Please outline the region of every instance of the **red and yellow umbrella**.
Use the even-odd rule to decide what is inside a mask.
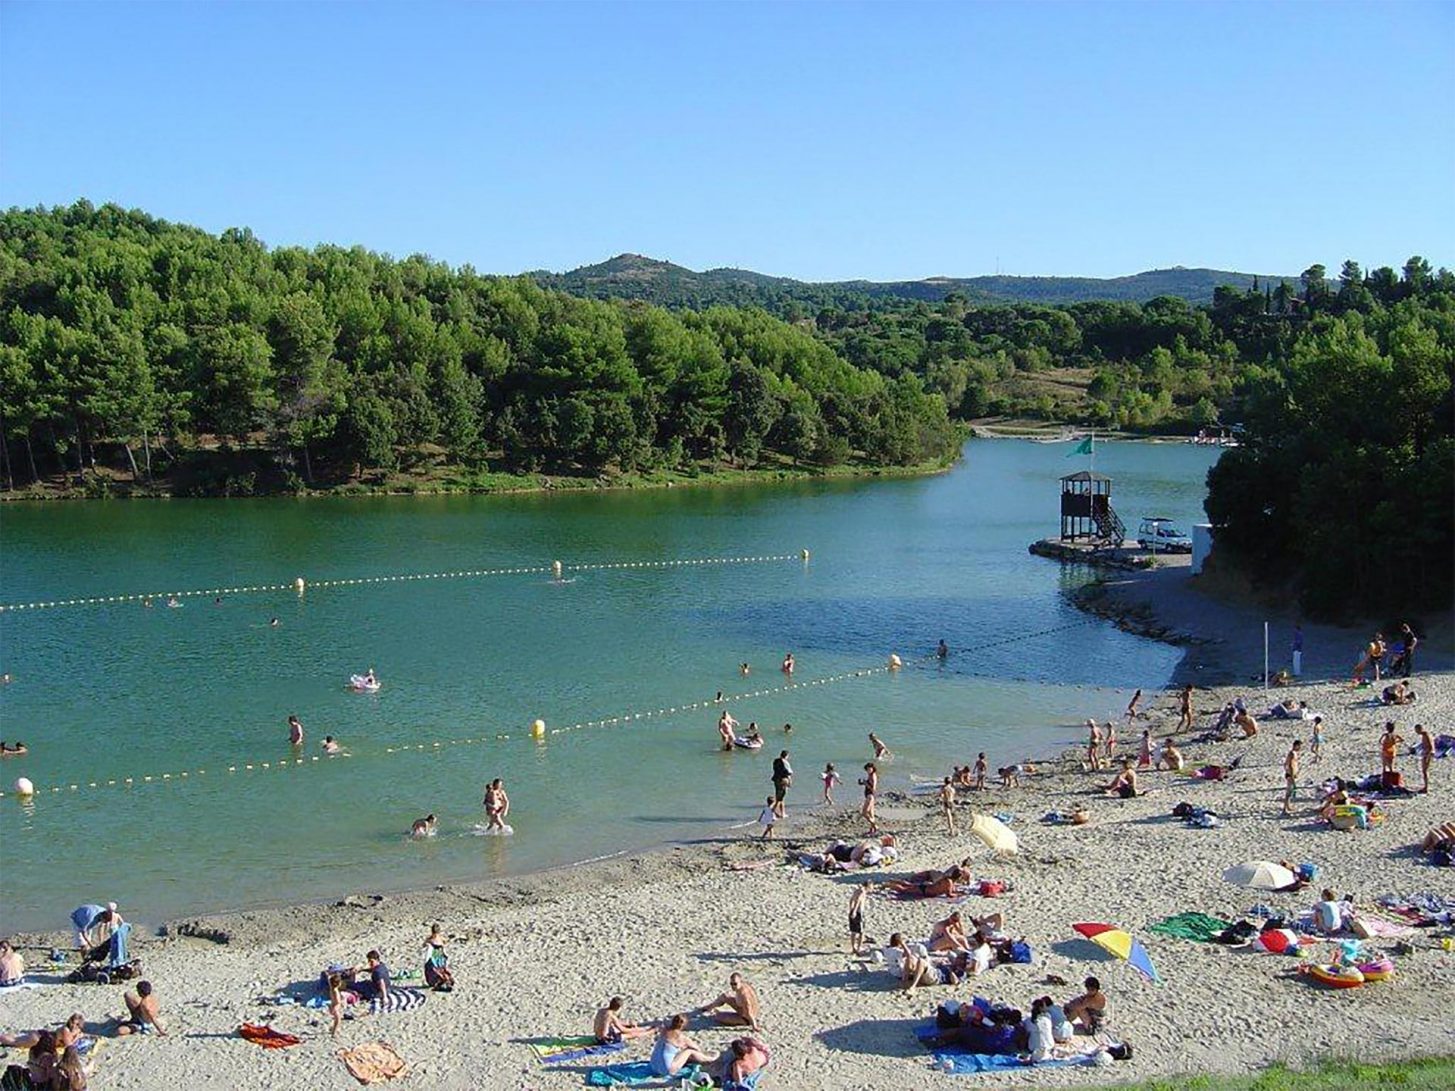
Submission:
[[[1072,929],[1114,955],[1126,961],[1149,981],[1156,982],[1160,980],[1148,953],[1141,943],[1123,929],[1107,923],[1083,922],[1073,924]]]

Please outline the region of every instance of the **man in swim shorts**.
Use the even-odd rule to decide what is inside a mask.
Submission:
[[[867,880],[855,887],[851,895],[848,912],[848,922],[852,953],[858,955],[861,951],[864,938],[863,913],[869,895],[873,889],[873,883]]]
[[[123,998],[128,1011],[128,1018],[117,1027],[118,1035],[149,1033],[165,1036],[166,1032],[159,1021],[159,1002],[149,981],[143,980],[137,983],[135,991],[127,991]]]
[[[1085,1032],[1093,1034],[1099,1031],[1104,1021],[1107,999],[1101,991],[1099,980],[1094,977],[1089,977],[1084,980],[1085,993],[1067,1002],[1064,1006],[1065,1018],[1074,1025],[1079,1024]]]

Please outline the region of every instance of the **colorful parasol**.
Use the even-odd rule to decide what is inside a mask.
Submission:
[[[1083,922],[1072,924],[1074,930],[1112,954],[1126,961],[1149,981],[1156,982],[1160,980],[1148,953],[1141,943],[1124,930],[1106,923]]]

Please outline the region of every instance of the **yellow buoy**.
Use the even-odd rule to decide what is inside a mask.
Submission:
[[[546,725],[544,719],[537,719],[532,722],[530,730],[533,737],[537,739],[543,738],[546,732]]]

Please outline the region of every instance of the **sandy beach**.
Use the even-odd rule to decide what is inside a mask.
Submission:
[[[385,897],[356,892],[340,902],[180,921],[134,946],[162,1002],[168,1037],[112,1040],[102,1049],[92,1087],[356,1087],[334,1052],[373,1038],[391,1042],[410,1064],[410,1086],[549,1089],[581,1086],[589,1060],[548,1068],[538,1063],[523,1039],[586,1033],[595,1008],[615,992],[627,997],[627,1016],[652,1021],[708,1002],[740,970],[762,993],[764,1036],[774,1052],[765,1087],[932,1088],[957,1079],[1002,1084],[1092,1084],[1157,1074],[1244,1070],[1331,1054],[1372,1058],[1455,1052],[1455,960],[1425,928],[1410,936],[1393,980],[1348,991],[1326,991],[1295,975],[1297,959],[1150,934],[1147,924],[1189,910],[1235,919],[1259,901],[1294,912],[1311,907],[1324,884],[1368,907],[1377,895],[1433,891],[1455,896],[1455,875],[1424,864],[1412,847],[1430,826],[1455,817],[1451,762],[1435,761],[1430,794],[1390,800],[1388,822],[1366,831],[1338,832],[1317,821],[1312,784],[1330,775],[1358,776],[1379,769],[1377,736],[1390,711],[1409,744],[1417,719],[1441,731],[1455,713],[1455,676],[1417,675],[1418,704],[1394,710],[1371,706],[1371,691],[1325,683],[1281,691],[1327,716],[1323,760],[1306,766],[1294,818],[1279,817],[1281,761],[1293,736],[1309,737],[1305,723],[1268,721],[1254,740],[1188,746],[1190,766],[1244,757],[1238,772],[1219,784],[1160,772],[1143,776],[1148,795],[1123,801],[1096,790],[1108,777],[1063,760],[1014,788],[961,793],[962,829],[974,810],[1010,813],[1022,853],[996,860],[973,836],[949,837],[924,799],[884,799],[882,825],[899,834],[906,852],[894,866],[842,877],[811,874],[784,863],[792,851],[864,830],[851,806],[811,811],[808,786],[794,789],[779,840],[707,840],[514,880]],[[850,956],[844,918],[851,885],[864,874],[883,881],[969,855],[977,877],[1007,881],[1013,889],[997,898],[970,897],[957,906],[972,915],[998,910],[1034,950],[1032,964],[999,966],[974,981],[902,994],[886,971]],[[957,1078],[934,1070],[911,1030],[941,1000],[978,994],[1023,1007],[1043,992],[1066,1000],[1087,973],[1099,974],[1110,997],[1108,1033],[1134,1043],[1134,1058],[1111,1069],[1072,1067]],[[265,1003],[282,990],[304,988],[331,962],[358,963],[376,946],[396,972],[414,968],[430,922],[442,923],[459,988],[413,1011],[352,1019],[332,1041],[322,1010]],[[121,1007],[122,986],[54,985],[0,996],[0,1027],[9,1030],[55,1025],[77,1010],[100,1029]],[[1248,890],[1221,881],[1222,869],[1249,859],[1313,861],[1322,871],[1313,889],[1292,895]],[[1076,921],[1107,921],[1127,928],[1144,941],[1163,979],[1153,985],[1071,932]],[[953,907],[945,901],[901,902],[875,895],[866,928],[881,943],[895,929],[920,938]],[[266,1021],[305,1040],[296,1048],[265,1052],[235,1035],[242,1021]],[[1184,798],[1223,816],[1220,829],[1191,829],[1169,813]],[[1161,735],[1176,722],[1171,695],[1159,695],[1145,724]],[[1045,826],[1040,816],[1081,804],[1092,814],[1086,826]],[[734,1035],[695,1019],[690,1031],[710,1049],[724,1048]],[[1203,690],[1195,707],[1210,711],[1241,690]],[[606,1060],[646,1057],[650,1039]],[[1399,765],[1418,787],[1417,759],[1402,755]],[[35,951],[39,981],[55,980]],[[65,942],[60,934],[20,942]],[[1087,709],[1103,720],[1117,710]],[[1068,986],[1042,984],[1057,974]]]

